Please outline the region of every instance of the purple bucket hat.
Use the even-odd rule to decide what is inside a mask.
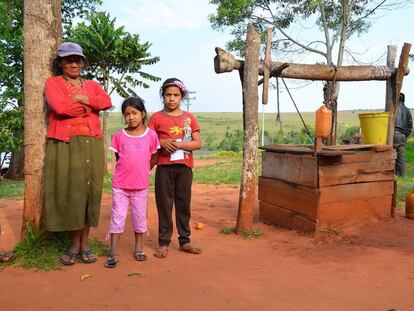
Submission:
[[[86,58],[84,54],[83,53],[82,47],[79,44],[71,42],[65,42],[61,43],[58,49],[57,54],[58,56],[63,58],[68,56],[75,55],[82,56],[80,57]]]

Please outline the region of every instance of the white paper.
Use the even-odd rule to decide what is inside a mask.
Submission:
[[[184,159],[184,151],[180,149],[177,150],[173,153],[172,153],[170,157],[170,161],[184,160],[182,159]],[[180,139],[175,140],[178,142],[179,142],[183,141]]]
[[[184,151],[179,149],[180,150],[177,150],[173,153],[171,154],[170,159],[172,161],[183,160],[184,158]]]

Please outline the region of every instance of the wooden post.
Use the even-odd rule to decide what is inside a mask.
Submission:
[[[41,227],[44,199],[43,167],[45,155],[46,129],[46,109],[43,96],[45,80],[51,75],[50,66],[56,52],[61,36],[61,0],[24,0],[24,95],[25,99],[24,120],[24,150],[25,154],[24,169],[25,180],[24,205],[22,224],[22,235],[23,237],[29,224],[37,228]]]
[[[267,31],[266,40],[265,57],[264,62],[263,85],[262,100],[262,104],[265,105],[268,103],[269,85],[270,70],[271,62],[271,53],[272,33],[272,29],[268,27]]]
[[[398,68],[395,77],[395,82],[393,90],[392,99],[392,104],[390,108],[389,122],[388,127],[387,140],[387,144],[393,146],[393,140],[395,124],[395,116],[402,86],[405,73],[408,67],[409,53],[411,48],[411,44],[405,42],[401,51]]]
[[[244,107],[243,111],[244,117],[244,135],[243,164],[239,199],[239,203],[236,232],[241,233],[247,231],[252,230],[253,226],[253,218],[256,201],[256,194],[258,171],[257,165],[258,155],[258,70],[257,62],[259,61],[260,35],[250,23],[247,32],[243,83]]]
[[[314,144],[314,157],[316,157],[319,152],[322,151],[323,144],[322,137],[315,137]]]
[[[393,85],[393,79],[390,79],[386,81],[386,90],[385,107],[385,111],[390,111],[392,103]],[[394,69],[395,67],[395,63],[397,51],[397,46],[389,45],[391,46],[387,46],[387,60],[386,64],[390,69]]]

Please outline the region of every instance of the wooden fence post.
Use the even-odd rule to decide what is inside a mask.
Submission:
[[[392,103],[393,89],[393,85],[392,85],[394,81],[390,79],[386,81],[386,90],[385,107],[385,111],[390,111]],[[397,51],[397,46],[389,45],[391,46],[387,46],[387,59],[386,64],[388,68],[394,69],[395,67],[395,63]]]
[[[393,88],[392,97],[392,104],[390,108],[390,112],[389,119],[387,139],[387,144],[393,146],[393,140],[395,124],[395,117],[400,94],[403,82],[403,79],[408,67],[409,53],[412,45],[408,43],[404,43],[401,52],[399,61],[399,65],[395,77],[395,83]]]

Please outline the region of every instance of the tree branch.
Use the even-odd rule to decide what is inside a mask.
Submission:
[[[285,36],[288,40],[297,45],[310,52],[316,53],[321,55],[325,57],[326,58],[327,56],[325,55],[327,54],[322,51],[315,49],[311,48],[296,40],[285,32],[282,28],[275,23],[273,21],[273,23],[269,21],[268,20],[258,16],[252,16],[252,18],[254,18],[270,25],[274,27],[281,32],[283,36]]]
[[[332,65],[332,49],[334,42],[330,43],[329,29],[328,29],[326,17],[325,13],[325,9],[323,3],[319,6],[320,10],[321,16],[323,22],[323,26],[326,43],[326,47],[327,51],[325,56],[329,65]]]
[[[387,0],[384,0],[382,1],[376,6],[368,12],[365,15],[354,21],[354,23],[357,23],[362,20],[373,14],[376,10],[382,6]]]
[[[114,83],[114,85],[112,89],[111,90],[108,95],[110,96],[113,92],[121,83],[121,82],[125,76],[128,70],[125,70],[122,74],[120,78],[118,80],[117,78],[117,83]]]

